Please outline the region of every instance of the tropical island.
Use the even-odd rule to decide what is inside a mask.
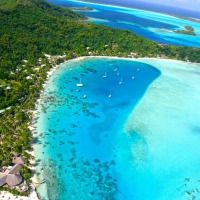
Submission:
[[[185,30],[174,30],[174,33],[184,34],[189,35],[197,36],[195,32],[194,33],[194,28],[190,26],[184,26]]]
[[[187,47],[159,44],[143,38],[129,31],[116,29],[91,23],[85,23],[86,18],[84,15],[78,14],[66,8],[57,7],[42,0],[1,0],[0,5],[1,28],[0,31],[1,35],[0,42],[1,46],[0,75],[0,116],[1,120],[0,129],[1,136],[0,149],[0,167],[3,173],[12,174],[15,163],[22,166],[17,172],[18,181],[16,185],[9,185],[9,182],[3,181],[0,189],[9,191],[14,194],[27,195],[31,192],[30,180],[31,176],[31,160],[34,159],[30,152],[35,141],[29,127],[33,116],[33,112],[37,105],[36,103],[45,82],[48,76],[48,72],[67,60],[83,56],[111,56],[131,58],[145,57],[156,58],[167,58],[200,63],[200,49]],[[22,179],[26,181],[25,190],[18,189],[18,184],[24,184]],[[13,160],[20,158],[24,162],[17,163]],[[9,175],[1,175],[2,181]]]

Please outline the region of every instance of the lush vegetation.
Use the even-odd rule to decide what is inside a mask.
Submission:
[[[17,66],[21,66],[24,59],[29,61],[29,63],[33,66],[37,64],[38,58],[43,56],[43,52],[53,55],[66,53],[71,58],[74,52],[77,55],[89,55],[85,48],[90,47],[90,52],[98,52],[97,55],[111,55],[126,56],[131,52],[137,52],[138,56],[142,57],[146,56],[153,57],[162,56],[184,60],[189,60],[193,62],[200,62],[199,49],[193,49],[185,47],[179,47],[163,45],[159,45],[134,34],[129,31],[124,31],[106,27],[101,25],[89,24],[84,23],[81,21],[84,17],[69,10],[57,7],[49,4],[41,0],[20,0],[27,3],[21,4],[18,3],[10,9],[5,9],[6,5],[0,14],[1,22],[1,27],[0,32],[1,36],[0,41],[1,48],[0,53],[1,57],[0,66],[0,84],[3,84],[0,88],[0,109],[8,107],[18,102],[18,100],[28,93],[27,87],[22,87],[21,79],[25,78],[26,74],[22,77],[16,77],[18,73],[16,73]],[[13,2],[14,0],[7,1],[3,0],[3,2]],[[108,44],[107,48],[104,47]]]
[[[189,31],[194,31],[194,28],[190,26],[185,26],[185,29]]]
[[[68,9],[60,8],[53,5],[49,4],[42,0],[1,0],[0,5],[0,20],[1,18],[0,38],[0,109],[10,108],[0,114],[1,121],[0,126],[0,166],[11,165],[12,156],[9,152],[14,151],[22,155],[25,159],[26,166],[28,166],[31,157],[26,151],[31,149],[30,143],[32,137],[28,126],[32,117],[32,112],[35,108],[35,103],[39,96],[39,92],[42,88],[42,85],[46,79],[47,73],[52,67],[59,63],[72,58],[80,56],[98,55],[119,56],[128,57],[133,54],[136,57],[156,57],[171,58],[183,60],[189,60],[193,62],[200,62],[200,49],[194,48],[163,45],[147,40],[129,31],[119,30],[101,25],[97,25],[84,22],[85,17]],[[44,54],[57,55],[65,55],[62,57],[55,57],[54,60],[47,59]],[[29,179],[28,171],[24,169],[25,177]]]
[[[190,26],[185,26],[185,28],[184,26],[185,30],[175,30],[174,32],[176,33],[190,35],[197,36],[195,32],[194,33],[194,28]]]

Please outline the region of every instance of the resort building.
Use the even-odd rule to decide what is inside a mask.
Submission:
[[[23,179],[19,172],[19,168],[22,166],[20,164],[16,164],[9,170],[10,169],[6,169],[6,171],[2,173],[0,173],[0,187],[6,184],[9,186],[15,186],[20,184],[23,180]]]
[[[24,159],[21,157],[16,157],[11,161],[15,164],[25,165],[24,164]]]

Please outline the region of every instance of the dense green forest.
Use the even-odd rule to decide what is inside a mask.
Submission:
[[[76,13],[68,9],[55,6],[45,2],[44,0],[0,0],[0,20],[1,18],[0,30],[0,109],[7,109],[0,113],[1,122],[0,125],[0,135],[1,139],[0,146],[0,166],[5,166],[11,164],[12,157],[10,153],[12,151],[16,152],[25,157],[26,163],[28,166],[30,157],[27,151],[31,149],[30,142],[33,139],[28,128],[32,115],[31,110],[34,110],[36,101],[42,88],[42,85],[46,79],[47,73],[50,69],[60,62],[80,56],[100,55],[128,57],[130,54],[136,57],[157,57],[170,58],[194,62],[200,62],[200,49],[196,48],[182,47],[178,47],[171,45],[161,45],[136,35],[130,31],[116,29],[91,23],[85,23],[85,16]],[[46,58],[44,54],[55,55],[65,55],[51,62]]]

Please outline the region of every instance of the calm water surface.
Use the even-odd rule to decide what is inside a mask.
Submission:
[[[130,159],[130,166],[122,160],[132,157],[131,144],[133,141],[127,134],[123,132],[123,126],[130,113],[136,105],[143,95],[151,82],[160,75],[160,71],[146,64],[126,60],[98,59],[88,59],[79,63],[74,61],[60,67],[50,79],[44,93],[44,96],[39,108],[40,112],[37,127],[37,136],[38,142],[36,146],[36,153],[40,159],[38,161],[39,178],[47,180],[47,184],[39,186],[39,192],[42,197],[46,199],[100,199],[131,198],[135,197],[133,180],[128,179],[135,173],[131,166],[134,160]],[[84,87],[77,87],[76,84],[81,80]],[[103,78],[105,71],[107,77]],[[107,97],[111,94],[111,98]],[[125,167],[128,170],[124,171]]]
[[[71,61],[59,68],[49,80],[45,89],[43,98],[39,107],[39,112],[36,127],[35,150],[38,176],[40,180],[46,180],[45,184],[40,185],[37,189],[39,195],[46,200],[81,199],[120,199],[152,200],[167,199],[171,200],[200,198],[199,154],[200,150],[199,142],[200,138],[199,130],[200,116],[200,95],[200,69],[199,65],[170,60],[142,59],[132,60],[97,58],[88,58],[84,60]],[[84,87],[77,87],[76,84],[81,82]]]

